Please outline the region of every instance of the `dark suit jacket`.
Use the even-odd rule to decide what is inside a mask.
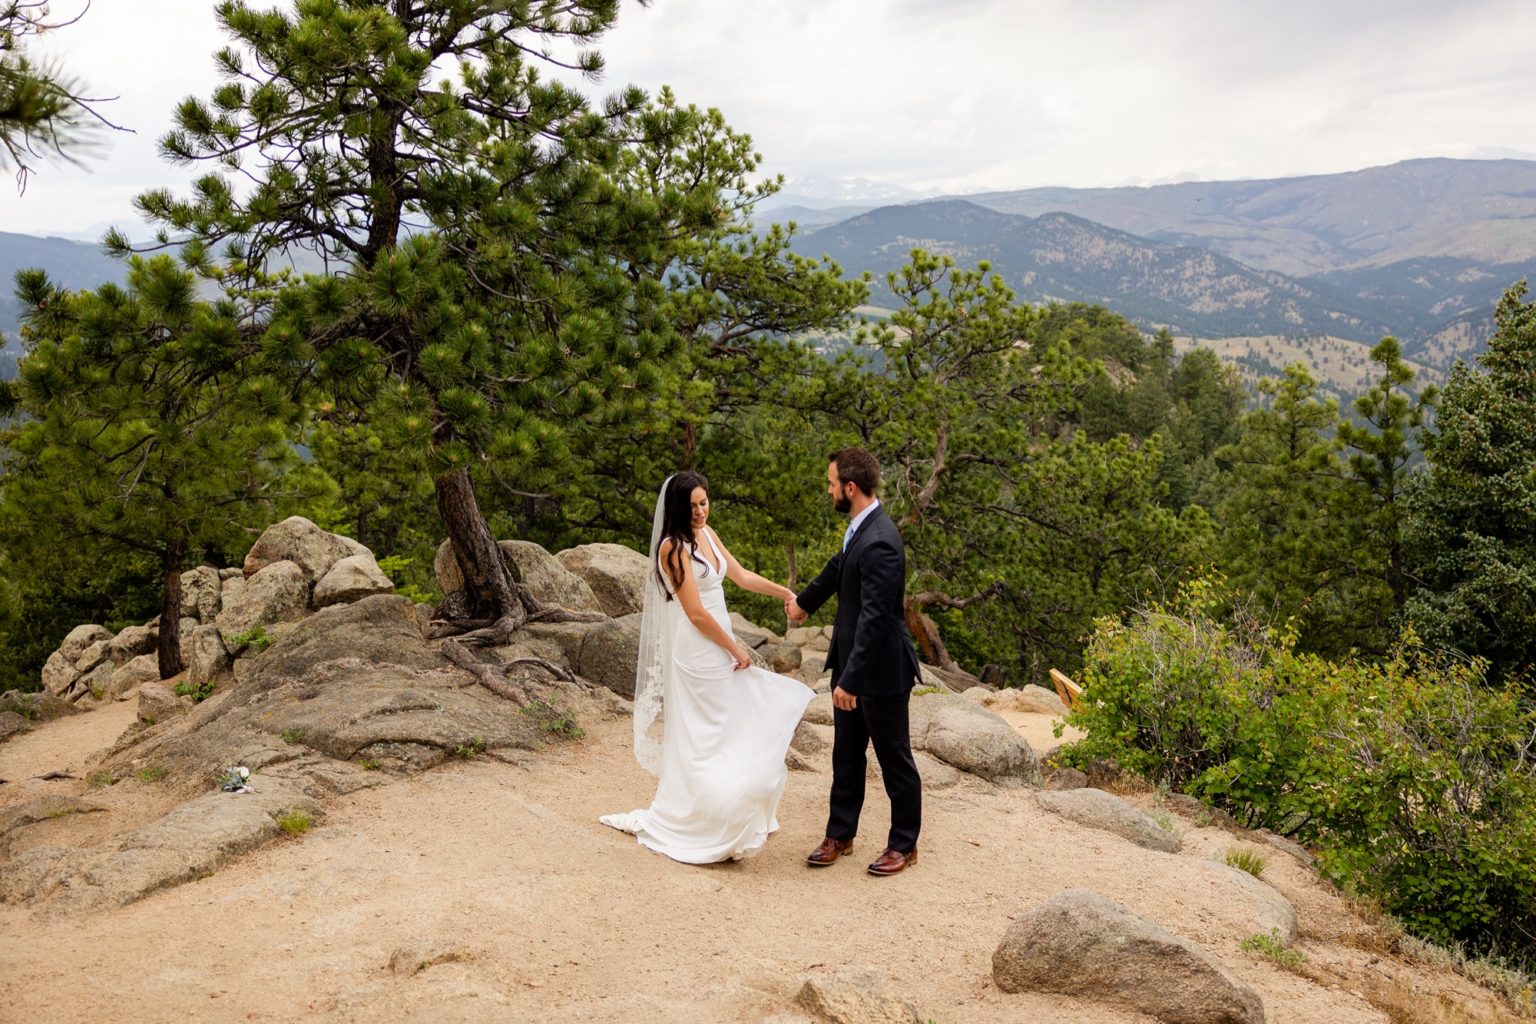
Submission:
[[[830,560],[820,574],[796,597],[801,609],[811,615],[836,592],[838,605],[827,661],[835,685],[852,694],[876,697],[904,695],[913,688],[919,672],[917,656],[904,617],[905,562],[902,538],[881,504],[861,524],[845,550]]]

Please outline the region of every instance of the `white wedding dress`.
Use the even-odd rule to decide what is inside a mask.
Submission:
[[[650,808],[600,817],[602,823],[634,835],[643,846],[682,863],[701,864],[749,858],[758,853],[778,826],[776,810],[788,779],[784,755],[813,693],[800,681],[753,666],[737,671],[730,655],[696,628],[673,600],[668,611],[672,620],[671,664],[664,672],[664,720],[657,788]],[[715,565],[696,558],[691,562],[703,606],[728,633],[732,631],[724,596],[725,557],[705,530]]]

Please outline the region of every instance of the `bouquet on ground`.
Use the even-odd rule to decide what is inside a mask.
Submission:
[[[253,792],[248,783],[250,772],[246,766],[233,766],[226,769],[219,781],[220,789],[225,792],[238,793]]]

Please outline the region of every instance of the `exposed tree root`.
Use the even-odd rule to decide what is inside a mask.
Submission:
[[[596,622],[608,618],[600,612],[571,611],[557,606],[543,605],[534,600],[519,586],[520,605],[512,613],[495,620],[475,619],[441,619],[432,621],[430,634],[433,639],[444,639],[439,650],[454,664],[470,673],[475,680],[492,692],[521,706],[527,705],[533,698],[526,681],[508,680],[505,675],[516,667],[531,666],[543,669],[561,684],[575,684],[575,676],[567,670],[542,658],[522,657],[505,664],[488,663],[478,656],[477,650],[507,646],[515,632],[529,621],[560,622]]]

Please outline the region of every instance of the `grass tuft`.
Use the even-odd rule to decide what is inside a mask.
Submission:
[[[1279,934],[1278,929],[1271,929],[1269,934],[1256,934],[1242,940],[1239,947],[1243,952],[1257,954],[1285,969],[1294,972],[1307,962],[1307,956],[1299,950],[1289,948]]]
[[[297,836],[309,831],[313,824],[312,816],[306,811],[295,807],[281,812],[276,817],[276,823],[283,832],[290,836]]]
[[[578,739],[585,736],[585,731],[577,722],[573,714],[542,699],[535,699],[521,709],[522,713],[535,721],[542,733],[566,739]]]
[[[1268,863],[1268,858],[1264,855],[1255,851],[1247,849],[1233,847],[1227,849],[1222,858],[1227,865],[1246,872],[1256,878],[1261,878]]]

